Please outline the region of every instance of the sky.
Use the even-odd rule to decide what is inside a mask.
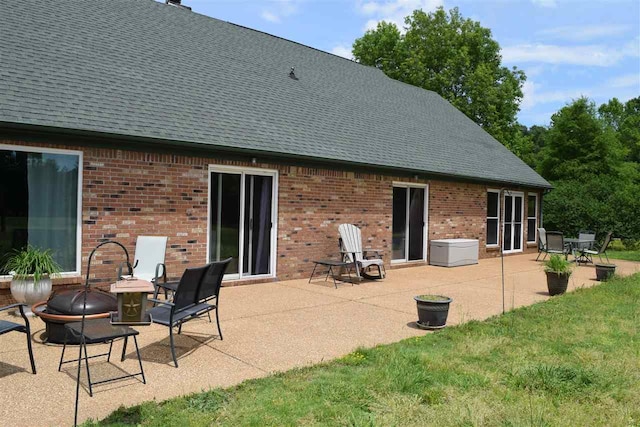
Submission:
[[[367,0],[183,0],[183,4],[192,7],[193,11],[271,34],[351,59],[351,47],[354,41],[382,20],[394,22],[401,28],[405,17],[417,8],[429,12],[441,6],[448,10],[457,6],[464,17],[479,21],[482,26],[490,29],[494,38],[500,45],[503,65],[523,70],[527,77],[523,90],[524,95],[518,117],[519,122],[527,126],[538,125],[548,126],[552,114],[576,98],[587,96],[599,105],[614,97],[624,101],[640,95],[640,0]]]

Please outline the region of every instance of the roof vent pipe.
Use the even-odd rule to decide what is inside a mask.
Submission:
[[[187,10],[191,10],[191,7],[185,6],[181,4],[181,0],[165,0],[165,4],[170,5],[176,6]]]

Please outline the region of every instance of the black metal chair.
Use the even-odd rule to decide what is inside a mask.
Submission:
[[[84,358],[90,397],[93,397],[92,386],[95,385],[105,383],[141,375],[143,384],[146,384],[143,368],[136,336],[140,333],[136,329],[123,325],[112,325],[109,318],[104,319],[95,319],[85,320],[83,328],[82,322],[67,323],[65,326],[65,340],[59,363],[58,371],[60,371],[63,364],[74,362],[79,362]],[[89,367],[89,359],[106,356],[109,363],[114,340],[123,339],[124,341],[122,350],[121,361],[124,361],[125,357],[128,340],[129,336],[133,337],[140,368],[139,372],[120,376],[99,381],[92,382]],[[80,359],[64,360],[65,352],[69,335],[72,335],[78,339],[80,343]],[[88,356],[87,345],[92,344],[109,344],[109,352]]]
[[[546,237],[547,243],[546,248],[542,250],[547,254],[552,254],[563,255],[568,260],[568,254],[572,251],[569,245],[565,244],[564,240],[563,233],[555,231],[550,231],[546,233]]]
[[[27,344],[31,366],[33,374],[36,374],[36,368],[32,348],[30,329],[29,321],[24,311],[24,307],[28,305],[21,303],[16,303],[0,308],[0,311],[10,310],[8,309],[18,308],[21,316],[25,323],[24,325],[6,320],[0,320],[0,335],[14,331],[25,333],[27,337]]]
[[[81,362],[85,361],[90,396],[93,396],[92,385],[114,381],[141,375],[143,384],[146,384],[143,368],[136,337],[140,333],[126,325],[112,325],[110,319],[86,319],[86,297],[89,286],[89,280],[91,268],[91,262],[96,251],[101,247],[108,244],[115,244],[125,252],[128,274],[132,275],[133,271],[128,252],[124,246],[118,242],[108,240],[97,245],[92,251],[88,259],[85,281],[82,320],[78,322],[69,323],[65,325],[65,339],[58,370],[60,371],[62,364],[78,361],[76,383],[76,397],[74,419],[74,425],[77,425]],[[96,382],[91,382],[88,359],[106,355],[109,362],[114,339],[124,339],[121,361],[124,360],[128,339],[131,335],[134,339],[140,370],[140,372],[125,375]],[[78,358],[65,361],[64,356],[68,338],[71,333],[80,341]],[[87,355],[87,344],[109,343],[109,352],[92,356]]]
[[[607,264],[609,261],[606,251],[611,241],[612,236],[612,232],[608,232],[605,238],[601,247],[596,251],[588,249],[583,250],[582,253],[587,259],[589,262],[593,263],[593,256],[597,254],[602,262],[602,255],[604,254],[607,260]]]
[[[579,231],[578,239],[581,240],[591,240],[592,242],[587,245],[583,246],[582,246],[578,249],[587,249],[592,250],[593,248],[593,241],[595,241],[596,233],[592,231],[586,230],[583,230]]]
[[[215,310],[218,330],[221,341],[222,337],[218,313],[219,299],[219,293],[224,273],[232,258],[217,262],[200,267],[186,269],[177,287],[172,301],[151,300],[159,305],[149,310],[152,322],[163,325],[168,327],[172,357],[176,368],[178,367],[174,341],[173,328],[178,326],[178,333],[181,333],[182,325],[188,321],[202,315],[207,314],[211,323],[210,311]]]

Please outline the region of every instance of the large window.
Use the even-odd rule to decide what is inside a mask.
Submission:
[[[536,243],[537,225],[537,213],[538,209],[537,204],[537,194],[528,194],[527,213],[527,243]]]
[[[392,244],[392,262],[404,262],[425,260],[426,250],[426,195],[427,193],[425,185],[417,184],[394,183],[393,191]]]
[[[231,257],[232,261],[227,270],[226,278],[238,278],[254,276],[275,276],[275,225],[277,214],[276,208],[277,194],[277,172],[258,169],[243,169],[232,167],[218,167],[210,166],[210,194],[209,261],[217,261]]]
[[[499,191],[495,190],[489,190],[487,194],[487,229],[486,242],[487,246],[498,246],[499,230],[499,214],[500,210],[499,201]]]
[[[0,268],[7,256],[15,249],[21,249],[29,245],[43,249],[51,249],[55,260],[62,268],[63,272],[79,272],[80,227],[80,197],[81,177],[80,173],[81,153],[72,151],[0,145]],[[0,276],[9,273],[0,269]]]

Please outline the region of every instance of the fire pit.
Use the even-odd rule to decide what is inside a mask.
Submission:
[[[87,292],[86,305],[86,314],[85,319],[90,319],[105,318],[109,317],[111,311],[117,311],[117,303],[115,297],[107,293],[97,290],[65,290],[58,292],[54,292],[48,301],[35,304],[31,310],[44,321],[46,325],[46,341],[50,343],[56,343],[60,344],[64,343],[65,335],[65,324],[68,323],[81,321],[82,316],[84,293]],[[68,344],[79,344],[78,338],[68,335]]]

